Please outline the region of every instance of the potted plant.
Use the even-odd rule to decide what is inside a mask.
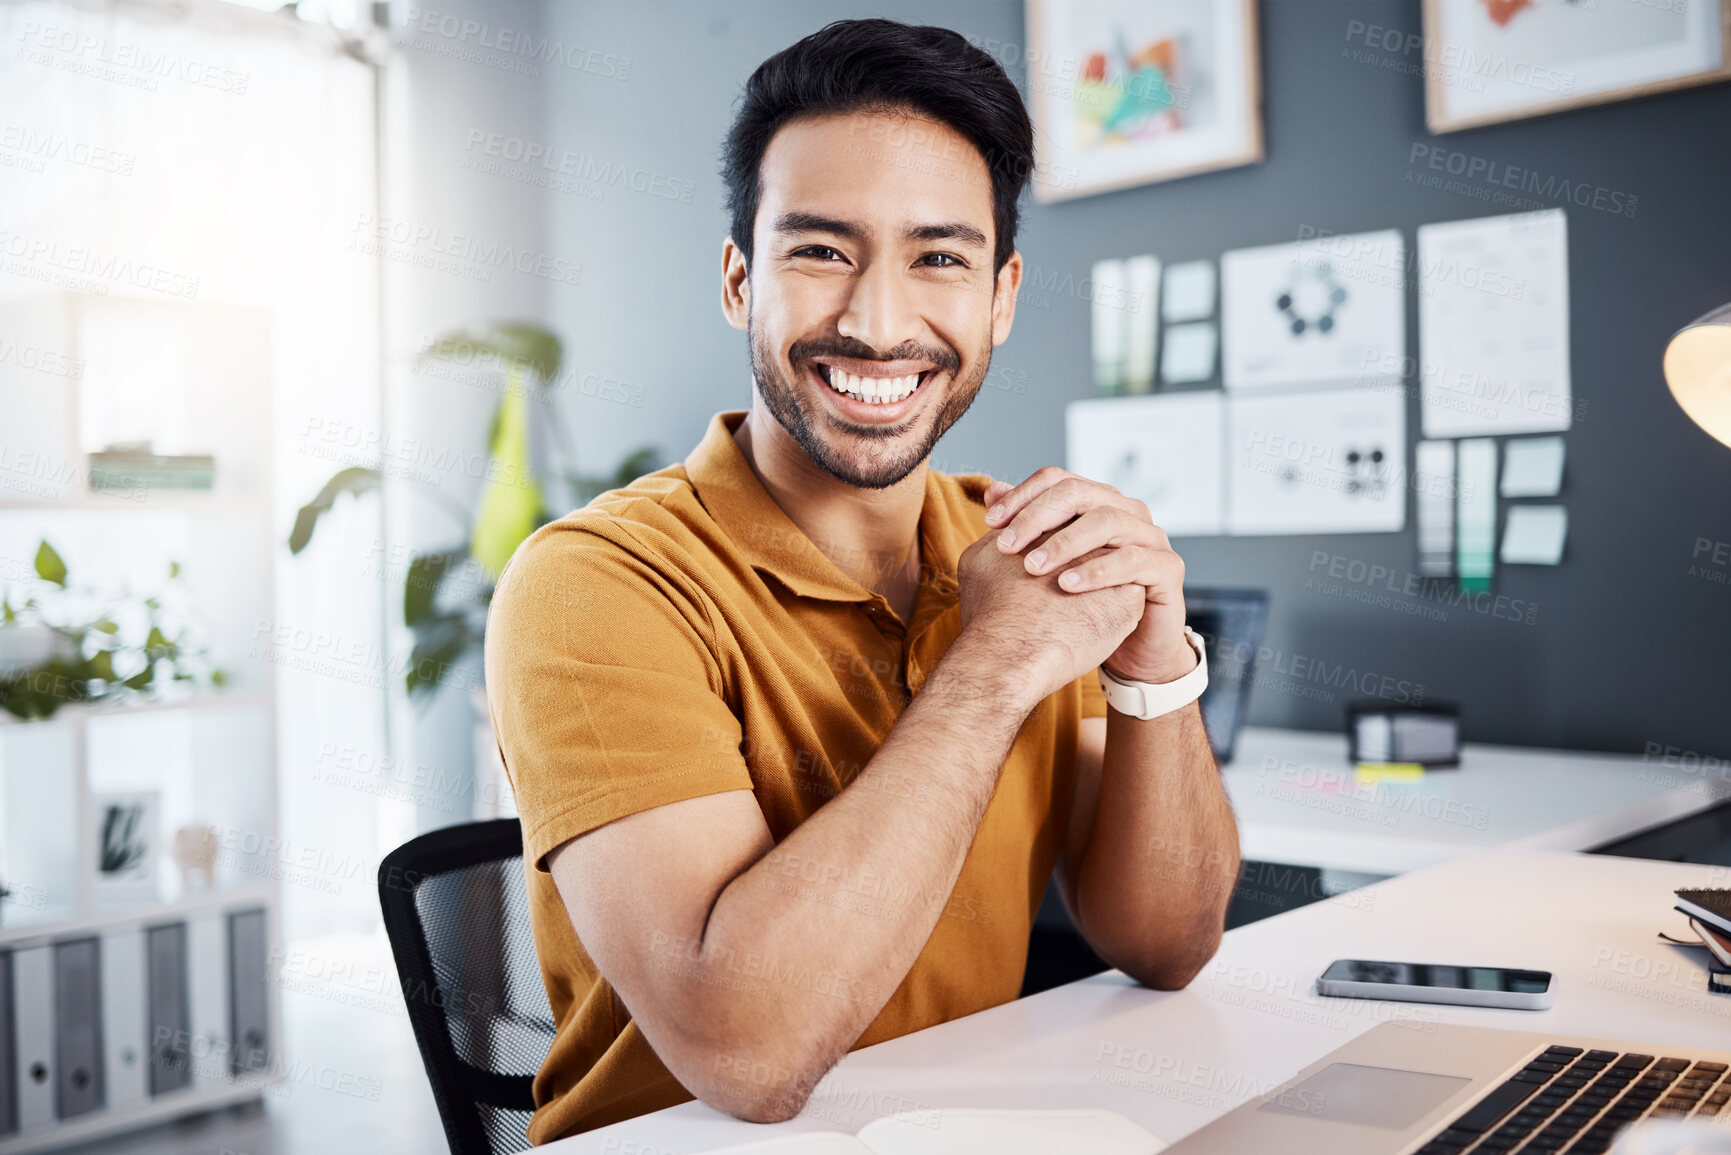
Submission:
[[[20,590],[8,589],[0,599],[0,708],[24,720],[46,719],[68,702],[106,702],[154,695],[167,684],[223,686],[226,673],[213,665],[188,616],[181,611],[180,565],[170,561],[167,588],[142,598],[127,588],[116,593],[72,585],[65,561],[47,540],[40,541],[30,578]],[[12,597],[21,591],[23,599],[15,604]]]
[[[429,492],[461,527],[461,537],[447,547],[414,555],[407,569],[403,599],[403,620],[415,638],[404,685],[411,698],[427,698],[445,672],[480,644],[495,582],[518,545],[553,516],[530,462],[530,400],[558,378],[562,357],[560,338],[545,328],[519,323],[493,323],[477,331],[455,331],[436,340],[420,355],[422,359],[484,356],[496,362],[505,374],[502,392],[486,434],[491,466],[474,511],[466,510],[434,490]],[[554,420],[551,471],[584,503],[606,490],[623,486],[656,467],[656,450],[646,447],[629,454],[612,476],[592,477],[577,473],[574,455]],[[308,545],[319,518],[344,494],[359,496],[379,488],[381,472],[370,467],[349,467],[333,475],[310,502],[300,508],[288,542],[291,553],[298,554]]]

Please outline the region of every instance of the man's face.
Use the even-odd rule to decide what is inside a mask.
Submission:
[[[991,349],[1008,335],[1021,265],[1016,255],[996,277],[992,267],[994,236],[990,174],[980,153],[963,137],[945,125],[901,113],[852,113],[795,121],[776,132],[760,167],[761,192],[749,273],[735,247],[728,245],[724,307],[735,326],[748,328],[754,377],[768,410],[821,469],[849,484],[873,489],[894,485],[927,459],[938,439],[971,405],[989,368]]]

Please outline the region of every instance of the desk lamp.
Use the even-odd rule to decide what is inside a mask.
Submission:
[[[1663,361],[1664,374],[1674,398],[1686,414],[1710,436],[1731,448],[1731,304],[1726,304],[1702,316],[1675,334],[1668,344]]]

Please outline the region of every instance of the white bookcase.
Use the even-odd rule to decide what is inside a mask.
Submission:
[[[0,711],[0,879],[11,891],[0,912],[0,1057],[0,1155],[49,1149],[257,1097],[280,1078],[281,1000],[276,975],[280,878],[295,866],[278,836],[274,669],[254,646],[261,624],[274,619],[270,317],[261,310],[58,293],[0,304],[0,586],[27,572],[43,539],[65,559],[72,584],[153,592],[178,562],[188,604],[227,683],[220,689],[164,688],[161,695],[113,703],[68,703],[47,719],[24,722]],[[212,454],[215,478],[208,491],[150,488],[113,493],[91,489],[88,450],[152,429],[156,453]],[[98,800],[115,792],[146,792],[156,799],[154,885],[119,895],[98,881]],[[217,831],[213,881],[184,881],[171,853],[177,829]],[[87,1071],[60,1058],[89,1054],[92,1021],[100,1059]],[[181,1064],[152,1064],[152,1045],[183,1049]]]

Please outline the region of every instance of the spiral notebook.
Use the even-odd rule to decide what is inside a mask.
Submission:
[[[1685,889],[1675,890],[1676,909],[1692,918],[1700,920],[1724,933],[1731,934],[1731,889]]]
[[[1731,994],[1731,931],[1731,889],[1680,889],[1675,892],[1677,910],[1687,916],[1692,927],[1709,951],[1707,987],[1712,993]]]

